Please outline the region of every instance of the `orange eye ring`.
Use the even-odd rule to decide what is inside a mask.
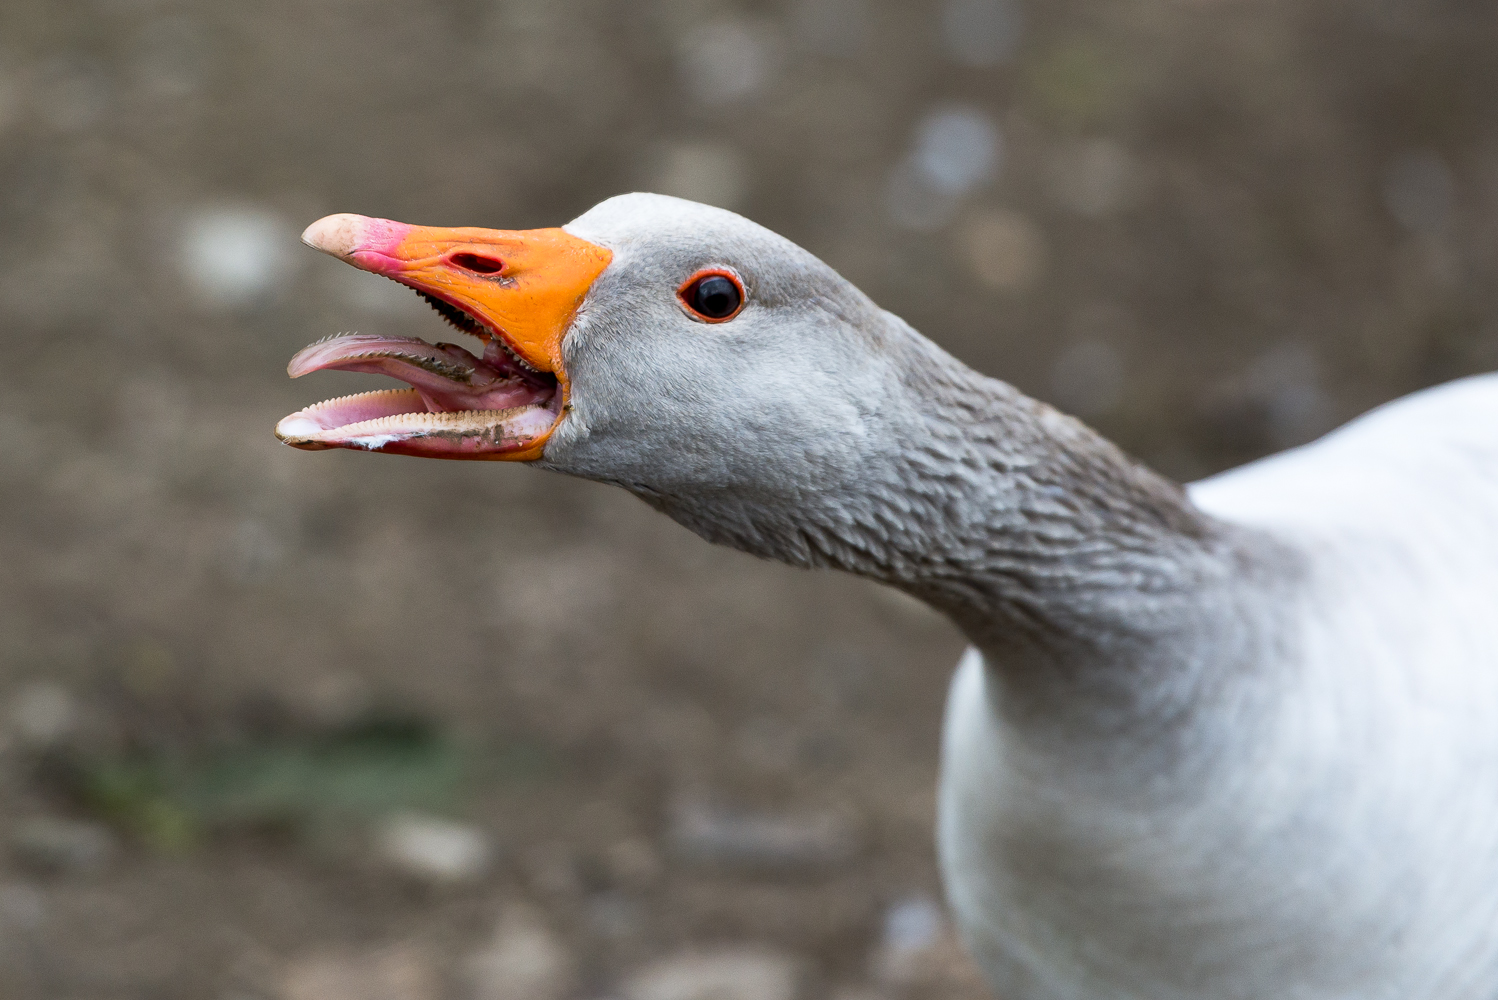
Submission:
[[[726,269],[712,268],[697,272],[678,289],[678,298],[692,318],[709,323],[721,323],[730,321],[741,312],[747,300],[747,295],[739,277]]]

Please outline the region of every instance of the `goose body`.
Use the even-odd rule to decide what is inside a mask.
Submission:
[[[1081,424],[961,364],[795,245],[733,214],[656,195],[628,195],[606,201],[559,231],[430,230],[344,215],[317,222],[304,238],[315,247],[414,287],[486,344],[483,356],[420,341],[342,338],[304,350],[291,372],[333,367],[388,371],[413,387],[319,403],[281,421],[277,434],[299,448],[344,447],[438,457],[507,458],[619,485],[710,540],[794,565],[843,569],[901,589],[948,615],[972,641],[951,685],[943,747],[937,842],[948,895],[963,935],[1001,1000],[1490,998],[1498,994],[1498,505],[1498,379],[1474,378],[1396,402],[1305,448],[1182,488],[1143,468]]]
[[[1126,765],[1113,778],[1077,765],[1064,741],[1035,746],[1003,725],[993,703],[1003,697],[976,648],[964,657],[950,690],[944,745],[939,844],[952,905],[999,996],[1075,1000],[1110,998],[1487,998],[1498,992],[1498,560],[1498,376],[1480,376],[1425,391],[1377,410],[1312,444],[1194,484],[1188,492],[1198,508],[1227,522],[1261,530],[1296,554],[1297,581],[1279,596],[1290,609],[1273,652],[1197,719],[1192,753],[1199,775],[1160,790]]]

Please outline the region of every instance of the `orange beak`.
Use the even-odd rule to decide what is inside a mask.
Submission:
[[[565,410],[569,387],[561,350],[562,340],[588,290],[613,257],[610,251],[557,229],[521,231],[419,227],[353,215],[332,215],[311,225],[302,236],[306,244],[361,268],[406,284],[423,295],[456,326],[485,340],[486,349],[481,359],[454,345],[433,345],[407,338],[343,337],[311,346],[294,358],[289,369],[293,377],[324,368],[384,372],[406,380],[413,388],[328,401],[285,418],[276,431],[283,441],[302,448],[346,447],[431,457],[527,460],[536,458]]]

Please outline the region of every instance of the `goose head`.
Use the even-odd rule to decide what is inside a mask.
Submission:
[[[284,418],[276,429],[282,441],[302,449],[341,448],[438,458],[514,460],[624,486],[661,507],[719,508],[713,520],[733,520],[750,507],[792,505],[855,474],[876,433],[884,383],[897,376],[899,347],[912,333],[822,262],[783,237],[728,211],[658,195],[632,194],[605,201],[561,229],[516,232],[425,228],[349,215],[331,216],[310,226],[303,240],[315,248],[414,288],[456,326],[484,342],[480,352],[412,339],[351,335],[320,342],[301,351],[288,366],[293,377],[321,369],[375,371],[397,376],[411,387],[328,400]]]
[[[410,286],[483,347],[478,350],[408,338],[347,335],[311,345],[291,360],[292,376],[328,368],[389,373],[410,385],[313,404],[281,420],[276,434],[299,449],[348,448],[421,457],[510,460],[624,487],[707,540],[798,566],[838,568],[896,586],[949,615],[975,642],[1014,661],[1088,658],[1102,644],[1153,651],[1138,635],[1187,612],[1208,579],[1220,579],[1216,525],[1193,508],[1180,487],[1150,472],[1078,422],[964,366],[793,242],[730,212],[659,195],[631,194],[607,200],[561,228],[520,232],[423,228],[355,216],[333,216],[312,224],[304,238],[312,246]]]

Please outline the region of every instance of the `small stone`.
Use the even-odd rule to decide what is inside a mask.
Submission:
[[[179,262],[191,288],[205,306],[224,309],[245,307],[269,295],[293,267],[291,255],[298,246],[296,232],[274,213],[257,206],[204,208],[189,218],[180,236]]]
[[[395,947],[361,954],[323,953],[302,957],[290,963],[283,974],[280,993],[282,1000],[439,1000],[441,993],[440,977],[431,956],[415,945],[400,945]]]
[[[1046,271],[1048,254],[1044,235],[1037,226],[1018,213],[1006,210],[993,210],[972,216],[960,234],[966,255],[973,272],[982,284],[997,291],[1017,293],[1028,291],[1038,283]]]
[[[988,996],[980,977],[938,904],[926,897],[914,897],[896,902],[886,911],[882,937],[872,956],[871,970],[874,981],[886,989],[899,994],[913,989],[949,997]]]
[[[885,914],[882,939],[876,951],[873,963],[875,978],[884,983],[905,984],[917,978],[922,961],[942,938],[944,920],[940,910],[932,900],[921,897],[898,901]]]
[[[795,1000],[798,990],[798,963],[789,955],[765,948],[746,946],[708,951],[678,953],[650,964],[628,978],[623,990],[626,1000]]]
[[[418,814],[404,814],[388,819],[377,832],[377,846],[385,858],[412,875],[435,883],[448,884],[476,881],[487,872],[492,861],[493,848],[484,832],[472,826]]]
[[[944,105],[930,109],[918,123],[912,160],[923,177],[935,190],[954,196],[964,195],[995,177],[1001,164],[1003,147],[998,127],[983,110],[970,105]]]
[[[9,714],[12,726],[18,736],[33,745],[51,745],[63,739],[74,728],[77,712],[73,697],[65,688],[53,682],[39,681],[25,686],[12,701]]]
[[[700,803],[687,802],[676,807],[669,838],[672,853],[689,864],[775,875],[801,875],[829,872],[852,862],[860,847],[858,834],[848,818],[836,812],[772,816],[727,811]]]
[[[76,873],[97,871],[105,867],[117,852],[117,843],[110,831],[100,824],[52,817],[34,817],[18,823],[10,837],[10,846],[17,860],[33,868],[54,873]]]
[[[575,980],[575,961],[564,943],[547,928],[536,913],[528,907],[512,906],[505,910],[490,943],[467,958],[465,967],[472,1000],[559,1000],[569,993]]]

